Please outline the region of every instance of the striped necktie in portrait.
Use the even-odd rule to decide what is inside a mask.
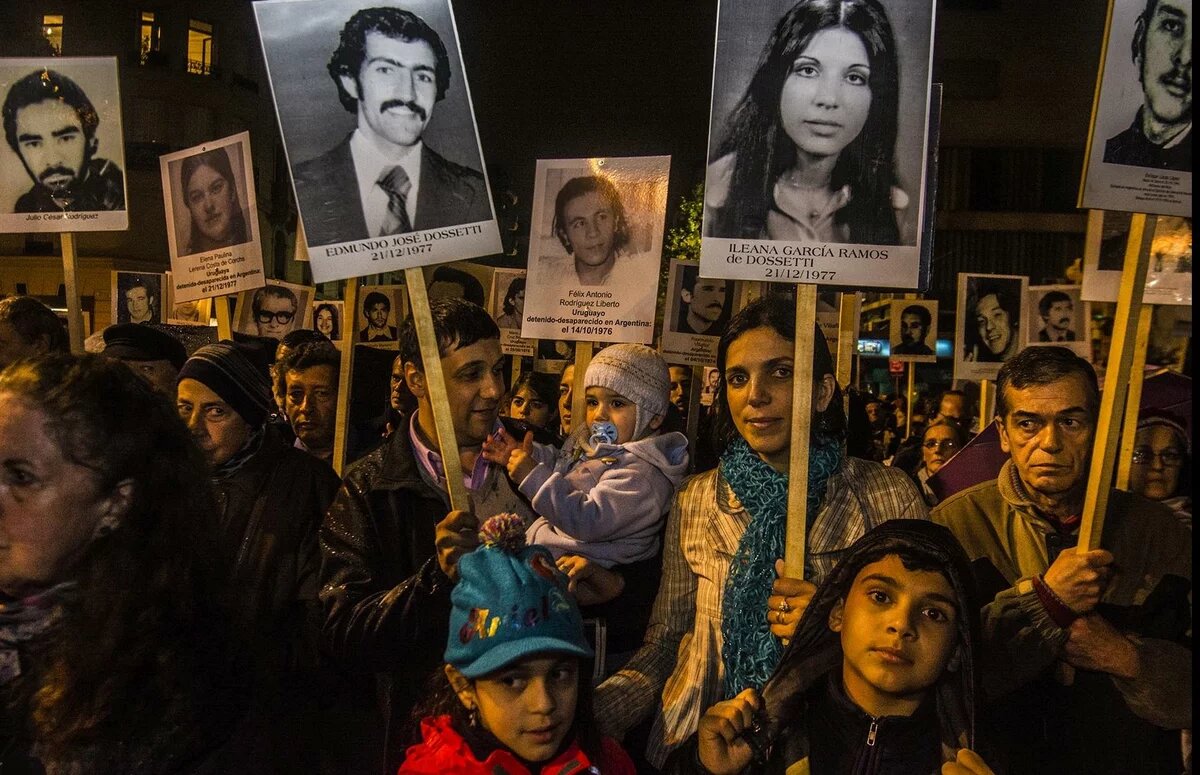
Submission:
[[[413,231],[406,207],[407,197],[411,190],[412,185],[407,174],[399,164],[385,170],[376,183],[378,184],[388,196],[388,208],[380,232],[379,237]]]

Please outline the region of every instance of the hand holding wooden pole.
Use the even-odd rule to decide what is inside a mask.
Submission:
[[[817,285],[796,285],[796,312],[794,350],[791,433],[788,485],[787,522],[784,562],[789,577],[803,578],[806,550],[809,450],[814,378],[813,370],[814,334],[816,323]]]

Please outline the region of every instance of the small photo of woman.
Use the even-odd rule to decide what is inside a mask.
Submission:
[[[223,145],[205,145],[196,153],[167,163],[174,195],[172,205],[177,253],[181,256],[193,255],[247,243],[254,239],[249,217],[254,205],[248,192],[243,157],[246,151],[238,141]]]
[[[314,304],[312,329],[324,335],[335,343],[340,341],[342,328],[343,301],[319,301]]]

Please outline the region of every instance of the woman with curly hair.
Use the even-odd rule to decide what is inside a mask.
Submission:
[[[0,762],[5,772],[91,773],[190,773],[238,770],[254,758],[240,747],[244,719],[242,649],[234,639],[223,580],[227,575],[212,544],[212,501],[204,461],[172,406],[119,362],[92,356],[57,355],[13,364],[0,373],[0,694],[6,702],[0,716]]]
[[[801,0],[778,21],[745,94],[732,113],[707,174],[705,236],[892,245],[901,242],[896,213],[908,206],[908,197],[897,185],[894,158],[898,124],[899,80],[896,43],[888,17],[878,0]]]

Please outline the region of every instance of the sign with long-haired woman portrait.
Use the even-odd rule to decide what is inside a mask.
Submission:
[[[256,289],[265,285],[252,165],[249,132],[243,133],[159,157],[167,225],[175,303]]]
[[[934,4],[924,0],[809,0],[753,3],[725,1],[719,5],[700,268],[703,276],[863,287],[916,288],[919,283],[927,171]]]

